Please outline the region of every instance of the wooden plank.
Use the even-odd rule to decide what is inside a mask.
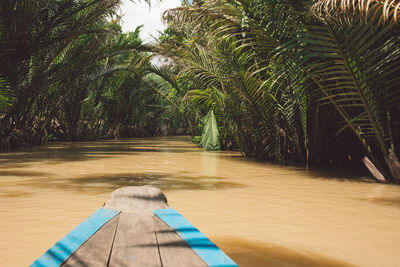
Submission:
[[[154,231],[152,216],[147,213],[127,212],[122,212],[119,219],[117,230],[111,254],[109,266],[119,267],[120,266],[161,266],[160,258],[155,234]]]
[[[169,209],[155,210],[154,213],[168,225],[175,230],[178,235],[198,254],[207,265],[212,267],[231,266],[237,266],[237,264],[231,259],[212,242],[186,219],[176,211],[170,207]]]
[[[117,215],[107,223],[101,228],[92,236],[74,253],[60,266],[62,267],[76,267],[99,266],[107,266],[111,252],[112,247],[120,215]]]
[[[208,266],[192,249],[177,233],[157,216],[153,216],[154,226],[158,244],[159,251],[161,258],[162,265],[166,267],[185,267],[189,266],[194,267],[204,267]]]
[[[104,208],[110,209],[114,209],[124,211],[140,211],[152,213],[153,210],[158,209],[163,209],[168,208],[167,201],[165,196],[160,189],[150,186],[142,186],[138,187],[133,186],[127,187],[120,188],[114,191],[110,200],[107,201]]]
[[[36,261],[30,266],[34,267],[38,266],[55,267],[60,266],[65,260],[69,258],[71,254],[75,252],[84,242],[94,234],[105,224],[117,215],[120,211],[110,210],[99,208],[94,214],[79,225],[75,228],[68,234],[58,242]]]

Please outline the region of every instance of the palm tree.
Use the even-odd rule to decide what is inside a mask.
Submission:
[[[398,17],[400,5],[398,1],[290,1],[274,0],[260,1],[240,0],[202,1],[193,6],[169,10],[164,17],[179,37],[164,43],[161,52],[170,58],[197,81],[202,91],[213,87],[225,93],[232,99],[239,116],[232,110],[223,117],[230,117],[232,122],[230,131],[234,133],[241,149],[248,155],[260,154],[264,157],[281,160],[287,158],[307,161],[322,155],[330,139],[325,137],[327,132],[351,140],[351,134],[360,141],[357,146],[363,147],[363,152],[384,175],[388,182],[400,183],[400,165],[396,156],[400,143],[399,128],[400,78],[400,51]],[[328,119],[328,112],[333,120]],[[346,149],[348,154],[353,149]]]
[[[0,74],[9,84],[10,92],[15,98],[13,106],[7,110],[1,121],[1,135],[7,139],[14,128],[24,131],[27,136],[33,137],[38,132],[37,123],[42,120],[42,111],[51,100],[48,96],[60,89],[56,84],[61,81],[65,81],[66,77],[74,71],[83,72],[76,69],[78,63],[73,61],[66,61],[70,52],[81,48],[87,34],[100,35],[110,30],[103,26],[106,19],[119,4],[119,0],[87,1],[76,2],[72,0],[54,1],[26,1],[15,0],[11,1],[1,1],[0,6],[0,29],[1,33],[0,48],[0,57],[2,61],[0,68]]]
[[[0,68],[0,135],[3,145],[17,145],[21,143],[41,143],[50,133],[62,139],[73,140],[85,136],[118,136],[126,128],[130,128],[140,116],[140,112],[147,108],[146,114],[156,115],[166,108],[154,107],[161,101],[150,86],[145,84],[143,77],[147,75],[151,57],[148,53],[153,48],[142,43],[139,37],[140,26],[135,32],[122,35],[116,12],[121,0],[81,1],[66,0],[58,1],[30,1],[14,0],[0,2],[0,57],[2,61]],[[145,123],[146,127],[150,127],[150,123]],[[155,105],[149,108],[150,103]]]

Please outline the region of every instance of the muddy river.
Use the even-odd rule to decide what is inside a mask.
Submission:
[[[116,188],[129,185],[154,185],[160,187],[167,196],[169,204],[179,211],[241,266],[400,266],[400,187],[367,182],[363,177],[351,180],[345,172],[307,171],[300,167],[279,166],[245,159],[238,152],[204,152],[193,144],[188,137],[159,138],[115,140],[98,142],[54,143],[45,146],[11,152],[0,153],[0,266],[28,266],[51,246],[102,205]]]

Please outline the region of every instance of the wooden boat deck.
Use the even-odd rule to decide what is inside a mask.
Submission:
[[[175,266],[216,266],[220,267],[238,266],[213,243],[181,215],[173,209],[168,207],[165,196],[159,189],[148,186],[142,187],[125,187],[114,191],[110,200],[101,208],[57,243],[30,266]]]

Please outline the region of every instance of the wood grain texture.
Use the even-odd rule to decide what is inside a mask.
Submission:
[[[164,209],[168,207],[167,200],[165,196],[160,189],[150,186],[143,186],[137,187],[131,186],[133,187],[126,187],[120,188],[116,190],[112,193],[111,199],[106,202],[104,208],[109,209],[113,209],[123,211],[134,211],[151,212],[157,209]]]
[[[154,231],[152,215],[150,217],[147,213],[127,212],[122,212],[119,219],[118,225],[113,247],[111,253],[110,262],[109,266],[115,267],[124,266],[162,266],[161,264],[156,238]]]
[[[231,259],[210,240],[195,227],[185,218],[175,210],[172,207],[167,209],[159,210],[155,210],[154,213],[163,221],[175,231],[201,258],[208,266],[213,267],[226,267],[230,266],[233,267],[237,267],[237,264]]]
[[[159,251],[161,258],[162,263],[164,267],[185,267],[189,266],[194,267],[206,267],[208,266],[190,247],[182,238],[177,235],[177,233],[159,218],[157,216],[153,216],[155,231],[157,238],[158,245]]]
[[[98,266],[125,267],[137,266],[144,267],[149,266],[156,267],[160,266],[173,267],[238,266],[206,237],[201,233],[182,216],[174,210],[168,207],[166,198],[160,189],[149,186],[141,187],[126,187],[118,189],[112,193],[111,199],[105,204],[104,208],[99,210],[59,242],[36,262],[31,266],[55,266],[69,267]],[[39,265],[43,262],[50,262],[54,265]]]
[[[70,256],[65,263],[60,266],[64,267],[73,267],[96,266],[107,266],[112,246],[120,215],[118,215],[111,220],[101,228],[78,249],[75,253]]]
[[[60,240],[30,266],[35,267],[43,266],[50,267],[59,267],[63,263],[74,253],[91,237],[102,227],[106,224],[113,218],[119,214],[119,211],[113,210],[109,210],[100,208],[88,218],[70,232]]]

